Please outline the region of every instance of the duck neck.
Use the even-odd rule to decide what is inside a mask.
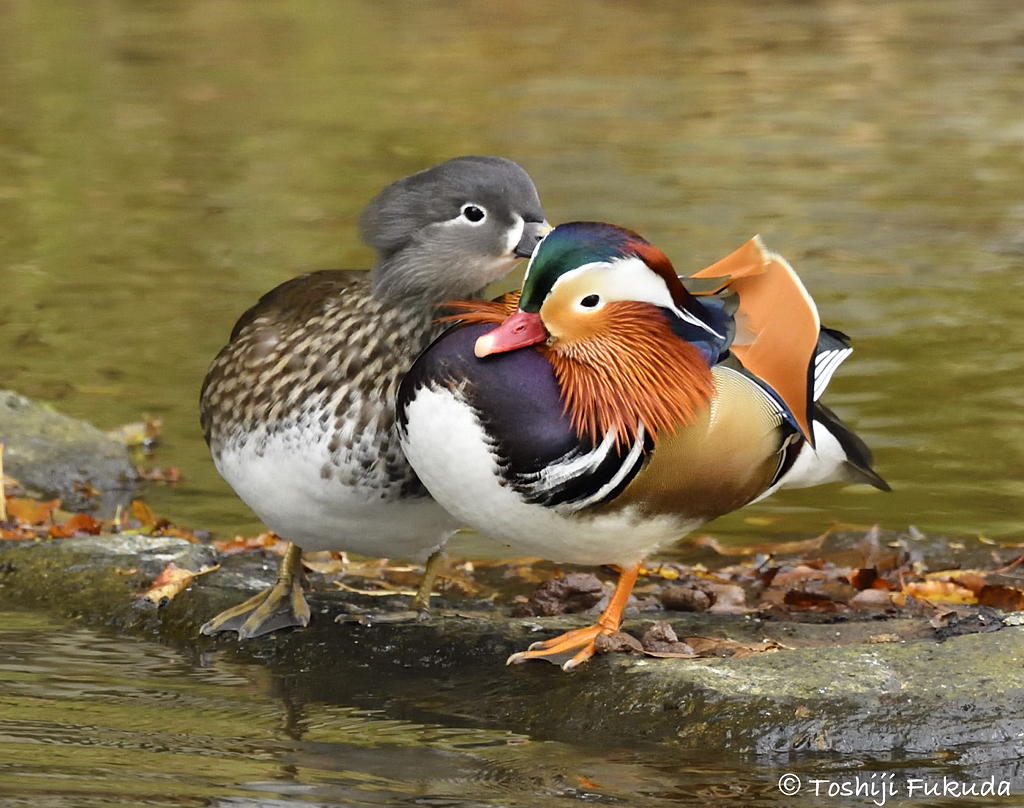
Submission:
[[[391,303],[409,303],[420,306],[434,306],[451,299],[481,296],[485,284],[472,276],[478,273],[458,271],[456,262],[421,252],[415,255],[401,251],[392,255],[380,258],[371,271],[371,285],[373,296],[379,300]]]
[[[614,328],[598,337],[572,342],[556,341],[545,349],[561,389],[566,411],[577,434],[596,443],[613,431],[620,445],[632,445],[642,427],[651,440],[694,423],[708,407],[715,391],[711,370],[698,348],[674,335],[668,325],[643,314],[643,304],[619,303],[620,314]]]

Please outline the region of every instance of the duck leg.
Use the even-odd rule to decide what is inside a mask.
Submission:
[[[301,566],[302,548],[290,542],[279,564],[276,582],[269,588],[240,604],[222,612],[199,628],[202,634],[211,635],[221,631],[237,631],[239,639],[248,639],[291,626],[306,627],[310,618],[310,610],[303,593],[303,576]]]
[[[592,626],[571,630],[551,639],[534,643],[527,650],[513,654],[507,659],[506,664],[515,664],[531,659],[542,659],[560,665],[564,671],[572,670],[592,657],[596,651],[595,641],[598,636],[611,634],[618,630],[622,621],[622,615],[639,573],[640,564],[622,569],[614,592],[607,606]]]
[[[445,554],[442,547],[431,554],[426,563],[423,575],[410,604],[410,609],[394,612],[385,612],[378,614],[344,614],[337,617],[336,622],[346,623],[353,622],[368,624],[422,622],[430,617],[430,601],[433,585],[444,566]]]
[[[411,608],[422,617],[426,617],[429,613],[430,609],[429,605],[433,586],[444,564],[445,556],[443,547],[434,551],[427,560],[421,581],[411,602]]]

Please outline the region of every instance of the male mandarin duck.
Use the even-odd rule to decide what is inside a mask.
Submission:
[[[543,658],[573,669],[594,654],[596,636],[616,631],[644,558],[708,521],[783,488],[847,479],[889,488],[872,469],[868,447],[817,401],[835,368],[851,352],[842,334],[820,327],[816,307],[790,266],[756,240],[683,283],[662,252],[633,232],[609,224],[580,222],[558,226],[543,240],[531,260],[516,310],[515,294],[491,303],[455,303],[457,325],[438,338],[413,366],[399,389],[398,416],[402,447],[427,490],[457,519],[508,544],[518,552],[568,563],[617,566],[621,572],[615,593],[595,624],[534,645],[508,662]]]
[[[401,453],[394,420],[394,401],[401,378],[416,357],[444,327],[436,323],[438,303],[453,297],[473,297],[529,255],[549,228],[532,180],[518,164],[499,157],[467,156],[451,160],[393,183],[372,200],[360,218],[363,239],[378,252],[371,271],[319,271],[297,277],[273,289],[239,319],[227,344],[215,358],[201,389],[201,423],[218,471],[265,524],[289,543],[273,587],[205,623],[202,633],[234,630],[243,639],[288,626],[308,624],[310,613],[302,591],[301,550],[342,550],[414,560],[432,557],[413,606],[425,610],[440,546],[459,526],[430,497]]]

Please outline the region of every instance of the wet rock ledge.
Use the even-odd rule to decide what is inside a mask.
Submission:
[[[94,510],[100,514],[112,514],[117,506],[127,504],[138,476],[125,446],[109,437],[91,424],[66,416],[14,392],[0,389],[0,443],[5,445],[3,460],[5,474],[17,479],[25,487],[43,496],[60,498],[65,508],[71,510]]]
[[[441,603],[439,614],[422,623],[336,623],[334,617],[372,611],[397,598],[371,598],[314,581],[312,626],[239,644],[230,636],[213,639],[198,636],[198,627],[212,615],[272,580],[275,561],[253,553],[218,559],[214,548],[173,538],[121,534],[52,541],[0,543],[0,605],[48,609],[96,627],[158,639],[200,655],[216,650],[246,662],[259,661],[288,678],[290,689],[315,701],[334,700],[347,704],[376,703],[386,694],[395,714],[468,725],[500,726],[555,739],[591,737],[604,744],[626,744],[641,739],[675,744],[684,748],[773,755],[805,750],[868,754],[945,755],[974,762],[1017,759],[1024,736],[1024,713],[1013,706],[1024,702],[1024,630],[991,609],[979,610],[962,633],[935,630],[926,618],[882,619],[861,614],[819,615],[815,623],[765,619],[749,615],[658,612],[627,620],[625,628],[639,635],[654,620],[668,620],[680,636],[726,637],[747,644],[771,640],[785,649],[738,658],[658,659],[622,654],[605,654],[571,675],[541,661],[505,668],[505,656],[535,640],[587,621],[587,617],[511,618],[487,600]],[[160,608],[143,602],[137,596],[170,561],[194,570],[220,560],[222,569],[196,579],[188,589]]]

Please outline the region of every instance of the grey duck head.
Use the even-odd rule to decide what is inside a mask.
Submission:
[[[377,195],[363,211],[360,222],[363,240],[379,254],[372,272],[373,293],[378,299],[434,302],[476,295],[488,284],[507,274],[518,260],[529,256],[549,229],[532,178],[517,164],[504,158],[487,156],[461,156],[394,182]]]

